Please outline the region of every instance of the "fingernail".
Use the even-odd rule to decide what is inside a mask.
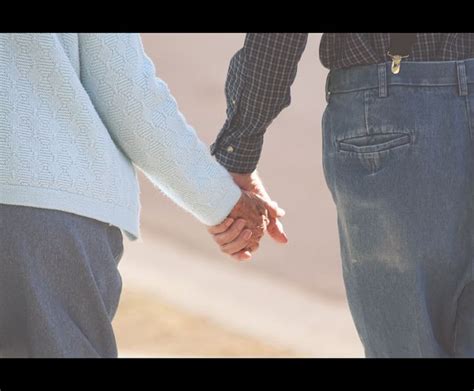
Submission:
[[[244,255],[244,259],[242,260],[250,260],[252,257],[251,253],[247,251],[242,255]]]
[[[228,218],[225,222],[225,226],[229,227],[234,221],[232,218]]]
[[[244,239],[246,240],[250,239],[250,238],[252,235],[252,231],[248,230],[246,231],[245,231],[244,235]]]

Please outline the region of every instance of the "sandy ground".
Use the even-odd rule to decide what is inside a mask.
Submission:
[[[290,242],[287,246],[278,245],[265,238],[254,260],[248,264],[235,266],[230,259],[223,257],[201,224],[166,198],[140,173],[144,243],[127,243],[121,269],[124,280],[124,290],[115,323],[121,356],[132,356],[361,356],[362,351],[348,311],[341,274],[335,207],[325,183],[321,161],[321,116],[325,106],[324,85],[327,72],[317,58],[320,34],[311,34],[299,68],[297,78],[292,89],[292,103],[273,123],[267,133],[259,170],[271,195],[288,211],[284,223]],[[225,119],[224,83],[230,58],[242,46],[244,34],[188,34],[142,34],[145,49],[156,65],[157,75],[167,82],[183,113],[206,143],[212,143]],[[264,294],[265,288],[274,293],[274,298]],[[231,295],[239,289],[247,293]],[[191,286],[195,293],[187,294]]]
[[[193,315],[186,311],[179,309],[174,305],[164,302],[158,297],[145,293],[139,288],[125,290],[119,312],[114,322],[114,326],[121,357],[135,358],[142,357],[148,358],[153,357],[301,357],[301,354],[273,346],[268,343],[261,342],[258,338],[254,338],[231,331],[224,327],[211,321],[205,316],[199,316]],[[131,330],[139,330],[139,332],[131,332]]]
[[[226,261],[210,260],[208,255],[177,246],[166,239],[144,233],[143,242],[126,243],[125,254],[119,266],[125,289],[115,322],[116,328],[119,332],[118,344],[122,356],[168,356],[173,355],[198,356],[223,354],[227,356],[266,357],[294,356],[303,357],[362,357],[362,350],[345,302],[326,298],[279,279],[275,279],[271,274],[255,270],[251,262],[241,263]]]

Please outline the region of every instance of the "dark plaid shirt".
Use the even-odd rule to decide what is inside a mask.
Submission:
[[[243,46],[231,59],[225,89],[227,101],[227,119],[215,142],[211,147],[211,151],[219,162],[231,172],[250,173],[256,168],[262,149],[264,134],[268,126],[291,101],[290,88],[295,78],[298,64],[306,45],[308,34],[304,33],[248,33]],[[390,43],[390,33],[326,33],[322,35],[319,51],[320,61],[328,69],[343,68],[358,65],[391,61],[387,53]],[[410,57],[405,61],[432,61],[455,60],[474,57],[474,33],[417,33],[417,37]]]

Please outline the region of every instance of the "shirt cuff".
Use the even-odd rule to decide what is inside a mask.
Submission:
[[[211,145],[211,154],[215,156],[216,160],[230,172],[237,173],[252,173],[256,168],[261,154],[263,143],[263,135],[249,138],[242,137],[236,138],[228,138],[222,139]]]

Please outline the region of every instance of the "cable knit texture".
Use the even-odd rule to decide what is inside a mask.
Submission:
[[[166,84],[155,76],[154,65],[144,52],[139,34],[0,34],[0,203],[62,210],[103,221],[123,229],[130,241],[140,237],[140,202],[136,168],[142,170],[148,179],[179,205],[190,212],[204,224],[213,225],[221,222],[237,202],[241,193],[229,174],[210,154],[208,149],[182,115]]]

